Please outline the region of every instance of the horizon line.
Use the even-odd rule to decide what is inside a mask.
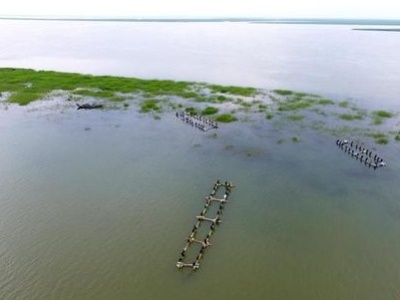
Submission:
[[[211,16],[185,17],[179,16],[175,17],[151,16],[142,17],[136,16],[92,16],[64,15],[0,15],[0,19],[27,19],[50,20],[242,20],[277,21],[281,20],[296,21],[308,21],[306,20],[315,21],[385,21],[395,21],[400,22],[400,19],[373,18],[357,17],[352,18],[346,17],[256,17],[234,16],[230,17],[216,16]]]

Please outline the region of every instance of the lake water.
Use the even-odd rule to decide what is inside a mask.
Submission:
[[[165,113],[160,120],[138,113],[134,107],[121,111],[78,111],[74,108],[34,104],[24,107],[0,105],[0,299],[205,299],[396,299],[400,294],[400,189],[398,145],[375,146],[389,166],[373,171],[339,152],[332,138],[307,131],[300,143],[276,144],[276,137],[282,134],[264,123],[252,122],[220,126],[217,139],[185,125],[171,114]],[[337,98],[348,97],[367,106],[396,107],[400,74],[400,40],[395,32],[353,32],[349,26],[228,23],[141,23],[6,21],[0,22],[0,39],[3,46],[0,53],[0,66],[25,67],[152,78],[164,78],[303,90]],[[223,222],[211,239],[212,245],[206,252],[199,271],[177,270],[175,264],[207,195],[217,178],[232,181],[235,185],[222,217]]]
[[[322,94],[334,97],[350,97],[363,102],[394,106],[398,103],[398,80],[400,76],[400,61],[399,57],[400,41],[399,34],[395,32],[375,32],[353,31],[352,28],[371,28],[367,25],[263,24],[225,22],[213,23],[81,22],[0,20],[0,39],[3,46],[0,52],[0,66],[23,67],[100,74],[108,74],[147,78],[170,79],[272,88],[285,88]]]

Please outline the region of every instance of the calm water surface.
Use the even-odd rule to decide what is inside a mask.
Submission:
[[[241,123],[220,127],[217,139],[184,125],[171,114],[165,112],[160,121],[136,112],[135,107],[122,111],[86,111],[35,104],[25,107],[7,106],[0,105],[0,299],[202,299],[206,297],[214,299],[396,299],[400,294],[400,202],[398,146],[393,143],[376,149],[388,162],[388,167],[374,172],[339,152],[331,138],[308,132],[300,143],[276,143],[277,132],[266,124],[257,122]],[[397,61],[387,65],[393,72],[384,73],[382,68],[398,42],[384,33],[362,33],[365,45],[370,45],[380,40],[391,44],[392,48],[379,44],[362,55],[349,54],[344,45],[354,42],[355,33],[344,26],[336,27],[240,24],[129,24],[52,22],[50,28],[43,22],[2,22],[1,39],[10,41],[0,55],[2,65],[45,68],[148,77],[171,78],[306,89],[334,95],[363,96],[368,89],[388,100],[385,105],[392,106],[394,86],[391,80],[399,80]],[[236,183],[223,215],[223,222],[212,238],[213,245],[206,252],[198,273],[176,270],[175,263],[208,193],[217,178]],[[309,53],[300,65],[292,64],[301,57],[288,44]],[[303,36],[319,36],[325,32],[322,45]],[[24,28],[29,34],[23,40],[15,33]],[[347,64],[333,62],[340,57],[347,57]],[[247,36],[252,37],[254,44],[241,41]],[[353,85],[345,79],[357,75]],[[327,53],[327,44],[337,50]],[[377,84],[375,90],[367,84],[372,81]],[[367,60],[372,55],[382,62]],[[319,53],[321,57],[310,56],[310,52]],[[361,53],[362,45],[353,48]]]

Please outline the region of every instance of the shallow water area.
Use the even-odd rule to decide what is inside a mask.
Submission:
[[[333,138],[311,131],[304,133],[298,143],[293,143],[289,132],[283,143],[276,143],[276,136],[283,134],[264,122],[236,122],[204,133],[178,120],[173,113],[164,113],[159,121],[133,107],[123,110],[78,110],[72,105],[61,108],[39,104],[23,107],[9,105],[0,109],[0,227],[0,295],[0,299],[187,299],[202,299],[206,297],[238,299],[393,299],[399,294],[400,278],[400,207],[398,196],[400,191],[398,170],[400,166],[395,144],[374,147],[388,163],[387,167],[376,170],[367,168],[338,149]],[[236,185],[224,210],[221,224],[212,237],[212,246],[206,251],[199,271],[178,270],[175,265],[187,237],[216,179],[232,181]]]

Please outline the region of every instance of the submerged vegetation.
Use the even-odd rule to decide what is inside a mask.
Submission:
[[[152,111],[160,112],[161,111],[161,107],[158,105],[158,101],[153,99],[148,99],[150,100],[146,100],[141,103],[141,112],[146,113]]]
[[[216,121],[224,123],[228,123],[236,121],[237,119],[234,115],[227,113],[226,114],[222,114],[218,116],[217,115]]]
[[[369,137],[370,136],[374,139],[377,144],[388,144],[389,142],[388,136],[384,133],[380,132],[371,132],[373,133],[369,133]]]
[[[360,120],[362,120],[364,116],[363,115],[359,113],[353,114],[347,113],[343,113],[345,114],[340,114],[338,115],[340,119],[347,121]]]
[[[37,71],[25,69],[0,68],[0,103],[11,103],[26,105],[38,100],[46,100],[50,101],[56,97],[71,107],[75,107],[74,103],[80,101],[99,102],[106,108],[134,109],[146,114],[150,114],[154,119],[159,120],[162,114],[174,111],[184,111],[191,115],[202,115],[214,121],[228,123],[237,121],[248,122],[259,120],[278,132],[284,129],[291,131],[293,143],[299,143],[301,131],[309,129],[324,134],[340,138],[352,136],[372,139],[375,143],[383,145],[393,140],[399,142],[400,134],[397,128],[397,113],[381,110],[367,111],[359,108],[348,100],[335,101],[317,95],[283,89],[263,90],[249,87],[223,86],[211,84],[166,80],[148,80],[111,76],[98,76],[48,71]],[[283,143],[285,139],[278,137],[277,144]]]
[[[376,111],[373,111],[372,113],[373,119],[373,123],[374,125],[378,125],[382,124],[384,119],[392,118],[394,115],[395,114],[386,111],[380,110]]]
[[[212,115],[217,113],[218,112],[218,108],[214,107],[207,107],[200,113],[203,115]]]

